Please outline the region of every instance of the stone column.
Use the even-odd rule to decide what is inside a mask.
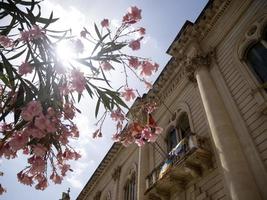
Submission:
[[[138,178],[137,183],[138,181],[137,188],[137,200],[149,200],[148,195],[144,195],[146,188],[146,181],[145,179],[146,177],[149,173],[149,145],[147,144],[139,148],[139,152],[138,169]]]
[[[233,125],[229,115],[217,89],[213,81],[208,68],[210,64],[210,56],[196,56],[187,63],[187,72],[191,72],[189,78],[192,78],[192,72],[194,73],[198,86],[210,129],[213,142],[214,142],[220,165],[221,165],[226,185],[228,188],[230,196],[232,200],[258,200],[262,199],[253,176],[250,170]]]

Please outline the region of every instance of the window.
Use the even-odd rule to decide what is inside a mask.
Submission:
[[[258,42],[248,49],[246,59],[247,57],[247,61],[252,71],[255,75],[259,82],[262,84],[267,82],[267,29],[266,27],[265,30],[264,37],[262,37],[262,40],[258,41]]]
[[[136,180],[135,172],[133,172],[130,176],[130,177],[126,182],[125,186],[124,187],[124,200],[135,200],[137,199]]]
[[[109,191],[106,196],[105,199],[106,200],[111,200],[112,199],[111,196],[111,192]]]
[[[179,118],[176,128],[172,128],[168,134],[166,139],[167,145],[167,149],[169,153],[183,138],[185,138],[191,131],[189,121],[187,113],[182,113]]]

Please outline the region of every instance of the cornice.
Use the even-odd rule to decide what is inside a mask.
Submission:
[[[101,175],[106,169],[106,168],[114,157],[116,156],[119,151],[123,148],[124,148],[122,144],[118,143],[113,143],[112,147],[110,149],[98,166],[93,174],[77,198],[77,200],[82,200],[86,199],[87,194],[88,194],[97,181],[98,179]]]
[[[184,25],[167,51],[168,54],[172,55],[172,57],[167,64],[155,82],[152,89],[148,93],[147,98],[157,99],[160,107],[162,101],[164,101],[173,91],[177,86],[182,79],[187,78],[191,81],[195,82],[194,74],[196,66],[189,63],[194,61],[190,61],[185,53],[186,49],[190,43],[197,43],[205,38],[228,7],[232,0],[210,0],[198,18],[195,23],[190,22],[186,21]],[[199,54],[198,58],[202,58]],[[205,58],[205,62],[207,62],[207,58]],[[195,62],[197,58],[195,56]],[[204,58],[205,55],[201,56]]]

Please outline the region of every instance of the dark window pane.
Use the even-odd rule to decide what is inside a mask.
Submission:
[[[180,135],[179,133],[180,137],[179,140],[183,139],[190,131],[190,126],[188,116],[186,113],[183,113],[180,117],[178,124],[178,129],[180,133]]]
[[[177,138],[176,129],[172,129],[169,133],[168,135],[167,142],[168,147],[168,151],[172,150],[177,144]]]
[[[247,57],[249,63],[255,74],[260,82],[263,83],[267,82],[267,49],[262,45],[263,44],[259,42],[251,48],[250,49],[248,52]]]

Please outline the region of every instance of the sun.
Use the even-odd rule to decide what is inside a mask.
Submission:
[[[74,57],[75,59],[76,53],[75,54],[74,50],[70,42],[71,41],[64,40],[66,41],[62,41],[57,44],[56,49],[56,53],[60,61],[64,63],[66,62],[66,63],[70,62]]]

